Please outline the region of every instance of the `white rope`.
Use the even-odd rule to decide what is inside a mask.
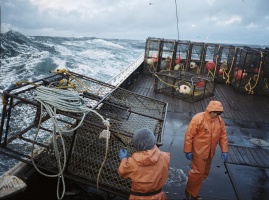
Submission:
[[[34,166],[38,172],[45,176],[52,177],[58,177],[57,191],[57,195],[58,199],[63,199],[65,192],[65,185],[63,173],[66,165],[66,152],[65,147],[64,140],[62,136],[62,132],[71,132],[75,131],[79,127],[80,127],[85,117],[89,112],[93,112],[101,118],[103,123],[107,127],[107,131],[109,131],[109,127],[110,125],[108,120],[106,120],[96,111],[84,106],[84,102],[82,97],[80,97],[78,92],[53,88],[49,88],[42,86],[38,87],[37,86],[35,99],[40,102],[41,106],[41,110],[39,122],[38,126],[32,147],[32,162]],[[52,129],[53,133],[52,135],[54,151],[58,166],[59,171],[58,174],[54,175],[45,174],[39,170],[34,162],[33,155],[34,147],[40,126],[42,118],[43,112],[43,108],[45,108],[51,119],[53,124],[53,128]],[[77,113],[82,113],[83,115],[81,120],[79,124],[75,128],[71,129],[64,129],[58,126],[56,113],[57,109],[68,112]],[[60,137],[63,149],[63,167],[60,160],[60,155],[58,146],[57,141],[57,131]],[[63,191],[61,197],[59,197],[59,187],[60,181],[62,181],[63,187]]]

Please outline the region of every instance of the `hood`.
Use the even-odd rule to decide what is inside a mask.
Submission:
[[[151,165],[157,162],[161,153],[158,147],[155,145],[151,150],[135,152],[132,156],[135,162],[137,162],[138,165]]]
[[[223,107],[221,102],[217,101],[210,101],[206,109],[206,113],[207,111],[208,113],[214,111],[218,111],[223,112]]]

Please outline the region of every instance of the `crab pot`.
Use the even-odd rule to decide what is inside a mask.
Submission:
[[[218,66],[221,55],[221,49],[222,49],[221,45],[217,44],[213,44],[207,43],[203,46],[205,46],[205,61],[201,67],[201,71],[202,70],[201,74],[206,75],[214,79],[215,78],[217,66]]]
[[[11,87],[3,91],[5,102],[3,108],[0,134],[1,138],[0,153],[23,162],[30,164],[32,159],[39,170],[52,175],[58,174],[61,168],[65,166],[63,176],[76,181],[85,183],[94,187],[99,187],[99,191],[110,192],[123,197],[128,197],[130,190],[130,180],[120,178],[117,172],[120,161],[118,157],[118,153],[121,148],[126,148],[131,156],[134,151],[131,141],[133,133],[142,127],[152,130],[155,136],[157,146],[161,146],[165,119],[167,110],[167,103],[136,94],[126,90],[71,72],[69,75],[63,74],[59,74],[38,80],[31,84],[27,83],[18,87]],[[41,108],[41,104],[34,98],[37,90],[38,86],[63,87],[60,83],[64,79],[71,81],[79,90],[81,83],[89,87],[85,92],[78,92],[79,96],[83,99],[83,107],[90,110],[85,117],[80,113],[73,112],[58,108],[54,118],[52,119],[49,111]],[[103,119],[109,120],[109,124],[110,138],[102,137],[102,132],[108,128],[104,123]],[[53,128],[56,123],[59,128],[55,131]],[[58,89],[64,92],[65,89]]]
[[[191,42],[190,47],[190,52],[189,59],[187,64],[186,71],[190,72],[194,74],[201,74],[202,66],[204,65],[205,61],[205,43],[203,43]]]
[[[175,53],[176,52],[173,60],[172,61],[172,69],[174,70],[185,71],[186,69],[189,58],[190,52],[190,41],[185,41],[179,40],[178,42],[177,40]]]
[[[256,90],[254,90],[258,83],[262,72],[262,52],[258,50],[248,47],[242,47],[238,53],[238,59],[231,73],[232,73],[231,84],[235,89],[236,91],[249,94],[254,94]]]
[[[230,84],[231,73],[234,65],[236,61],[237,51],[237,47],[235,47],[231,45],[222,45],[221,52],[220,60],[219,60],[216,71],[215,80],[216,82]]]
[[[173,62],[173,58],[175,57],[175,53],[176,41],[174,40],[163,40],[162,43],[161,57],[160,64],[157,68],[157,72],[164,70],[171,70],[173,66],[172,64]]]
[[[255,88],[255,94],[262,95],[269,95],[269,49],[263,49],[261,50],[262,54],[262,66],[260,74],[259,81],[256,87]]]
[[[154,91],[160,93],[167,94],[165,95],[170,95],[177,98],[192,102],[198,101],[214,95],[214,90],[215,88],[214,83],[214,79],[201,75],[197,75],[189,72],[174,70],[170,71],[164,71],[156,73],[155,80]]]
[[[162,41],[164,40],[157,38],[147,38],[146,42],[144,60],[144,66],[143,73],[148,74],[152,74],[157,71],[160,67],[162,55]]]

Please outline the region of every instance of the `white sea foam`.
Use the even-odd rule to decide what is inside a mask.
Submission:
[[[120,45],[113,42],[101,39],[94,39],[93,42],[94,43],[98,45],[102,45],[107,47],[111,47],[121,49],[126,49],[126,48]]]
[[[20,53],[13,57],[6,58],[6,57],[1,60],[1,66],[0,70],[1,76],[1,89],[6,87],[17,81],[25,80],[30,81],[37,80],[49,75],[50,70],[54,70],[60,68],[64,68],[68,70],[94,78],[104,82],[118,74],[135,60],[140,54],[144,52],[144,45],[137,47],[137,41],[118,40],[98,39],[89,39],[77,38],[73,40],[69,38],[64,38],[30,37],[28,38],[44,46],[51,48],[52,52],[47,52],[51,49],[38,49],[34,46],[21,45],[16,50]],[[16,162],[16,160],[0,155],[0,176],[8,167],[12,167]],[[2,112],[2,105],[0,100],[0,116]],[[2,49],[6,49],[4,45]]]

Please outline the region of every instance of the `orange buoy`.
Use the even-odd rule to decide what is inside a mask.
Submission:
[[[204,87],[205,85],[204,81],[199,81],[201,82],[197,82],[195,86],[198,87]]]
[[[240,70],[235,71],[234,76],[236,80],[240,80],[240,79],[244,78],[245,74],[244,75],[243,70],[239,69]]]
[[[213,70],[215,67],[216,66],[214,62],[212,61],[208,61],[206,64],[206,68],[209,70]]]
[[[176,56],[175,60],[175,64],[179,64],[182,59],[180,56]]]
[[[223,74],[223,68],[220,68],[218,72],[219,75]]]
[[[153,54],[152,57],[153,62],[158,62],[158,55],[157,54]]]

